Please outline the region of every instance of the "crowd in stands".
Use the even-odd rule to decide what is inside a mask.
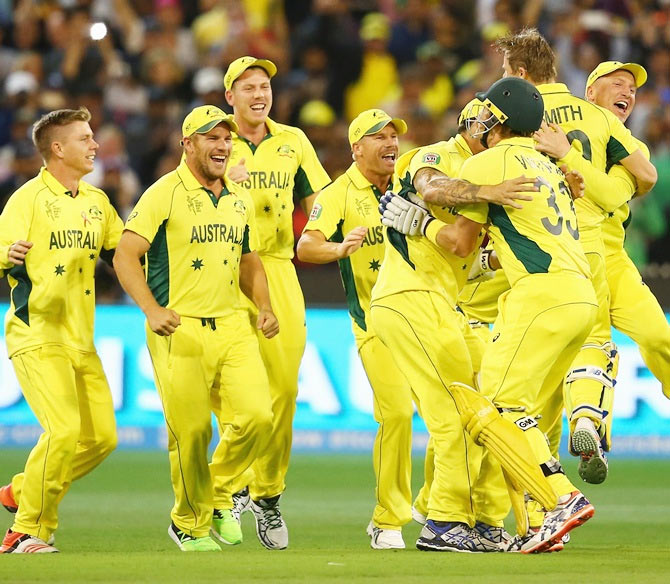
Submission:
[[[629,125],[634,134],[648,144],[660,176],[654,191],[633,206],[633,219],[626,242],[637,265],[670,262],[670,0],[659,0],[319,0],[0,0],[0,210],[11,193],[40,169],[41,161],[30,140],[31,124],[47,110],[84,105],[91,111],[95,139],[100,143],[94,172],[85,179],[103,189],[124,218],[145,187],[177,165],[181,155],[180,126],[185,114],[196,105],[210,102],[230,111],[224,100],[223,73],[230,62],[245,53],[275,61],[280,72],[273,80],[273,120],[300,126],[309,136],[332,179],[352,163],[346,130],[351,119],[364,108],[379,107],[408,121],[409,131],[402,139],[401,150],[446,139],[455,133],[457,113],[474,95],[500,77],[502,59],[490,46],[496,38],[527,25],[537,27],[550,40],[560,60],[559,78],[577,95],[583,95],[587,74],[602,60],[633,61],[645,65],[650,79],[641,90]]]

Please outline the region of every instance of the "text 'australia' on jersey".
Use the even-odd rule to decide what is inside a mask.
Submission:
[[[30,241],[33,245],[26,256],[24,265],[18,266],[5,262],[0,267],[6,271],[11,288],[11,304],[6,321],[6,336],[10,354],[34,346],[50,343],[63,344],[78,350],[93,351],[93,328],[95,304],[94,272],[98,258],[103,249],[111,250],[115,248],[121,236],[123,225],[104,192],[83,181],[79,183],[78,193],[74,197],[46,168],[42,168],[39,174],[16,191],[9,200],[0,219],[0,246],[4,249],[18,240]]]
[[[286,259],[293,258],[294,238],[292,216],[294,205],[294,197],[298,200],[308,197],[328,184],[330,179],[318,160],[315,150],[302,130],[267,119],[268,133],[259,144],[255,145],[241,136],[233,133],[233,148],[227,168],[237,165],[243,158],[250,178],[239,184],[249,191],[254,204],[258,239],[257,251],[261,254]]]
[[[145,238],[150,244],[145,267],[148,285],[158,303],[184,316],[207,318],[224,316],[239,306],[239,264],[241,255],[253,250],[253,206],[249,197],[244,189],[226,180],[226,186],[218,199],[197,181],[186,164],[182,162],[176,170],[167,174],[147,189],[128,218],[125,228]]]
[[[373,293],[373,298],[381,298],[388,295],[411,290],[427,290],[437,292],[446,298],[449,303],[455,305],[459,290],[465,283],[472,261],[472,257],[462,259],[435,245],[423,236],[405,236],[389,228],[387,234],[385,261]],[[402,155],[396,163],[396,178],[393,191],[402,196],[410,192],[420,195],[413,186],[416,173],[423,168],[434,168],[449,177],[456,178],[463,163],[473,155],[462,136],[458,135],[449,140],[412,150]],[[437,218],[446,223],[453,223],[457,217],[453,208],[428,205],[429,209]]]
[[[351,318],[355,324],[354,333],[359,337],[363,337],[363,331],[368,331],[369,321],[370,294],[375,283],[384,257],[384,232],[378,208],[381,192],[364,177],[354,162],[346,172],[320,192],[315,201],[309,220],[304,229],[320,231],[331,242],[342,242],[347,233],[359,226],[367,227],[368,231],[360,249],[348,257],[338,261]]]
[[[582,152],[582,156],[593,164],[596,169],[606,172],[613,165],[634,152],[638,148],[630,132],[612,112],[571,94],[563,83],[541,84],[537,88],[542,95],[545,109],[545,121],[558,124],[566,133],[570,142],[577,141]],[[585,196],[577,200],[575,204],[580,223],[580,229],[584,230],[598,227],[606,216],[606,212],[592,200],[589,185],[586,183]]]
[[[511,285],[528,274],[570,272],[586,277],[590,276],[588,264],[580,243],[578,225],[571,194],[562,172],[550,159],[535,150],[533,138],[510,138],[468,160],[461,169],[461,178],[475,184],[491,185],[522,176],[533,177],[540,192],[533,193],[533,201],[522,201],[522,209],[483,203],[464,207],[460,214],[479,223],[490,223],[489,232],[493,240],[494,247]]]

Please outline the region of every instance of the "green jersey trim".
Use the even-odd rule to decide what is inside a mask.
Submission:
[[[255,154],[256,150],[257,150],[261,143],[268,139],[270,139],[273,135],[269,132],[268,132],[259,143],[258,145],[255,144],[243,136],[242,136],[238,134],[238,138],[245,142],[248,146],[253,154]]]
[[[392,246],[401,256],[410,267],[414,270],[416,270],[415,264],[410,260],[408,247],[406,237],[405,235],[390,227],[387,230],[387,238]]]
[[[248,224],[245,226],[242,244],[242,248],[241,253],[244,254],[249,253],[252,251],[249,244],[249,228]]]
[[[294,186],[293,193],[295,197],[299,200],[305,199],[314,193],[314,191],[304,170],[302,167],[298,167],[295,175],[294,182]]]
[[[147,283],[154,297],[159,305],[165,307],[169,301],[169,257],[166,234],[166,229],[167,219],[165,219],[159,227],[147,253]]]
[[[11,299],[15,308],[14,313],[16,317],[23,321],[26,325],[30,326],[29,317],[29,297],[33,287],[32,282],[27,272],[25,264],[13,266],[7,274],[11,276],[17,281],[17,285],[11,290]]]
[[[523,265],[525,269],[529,274],[538,273],[548,273],[550,264],[552,260],[552,256],[540,248],[536,243],[518,231],[502,206],[493,204],[489,204],[489,217],[494,225],[499,228],[503,237],[515,256]]]
[[[218,207],[218,203],[220,199],[225,196],[230,194],[227,188],[228,187],[224,187],[218,198],[215,196],[214,192],[210,190],[205,187],[202,187],[203,189],[208,195],[211,201],[215,208]]]
[[[606,172],[608,172],[611,167],[622,159],[627,157],[629,154],[623,145],[617,140],[611,136],[608,142],[606,150],[607,163],[606,164]]]
[[[338,260],[338,264],[345,292],[349,312],[354,321],[363,331],[367,331],[365,319],[365,314],[360,304],[357,291],[352,267],[350,258],[348,257]],[[337,243],[341,243],[344,238],[342,229],[343,225],[343,219],[338,224],[336,231],[331,237],[330,240]]]

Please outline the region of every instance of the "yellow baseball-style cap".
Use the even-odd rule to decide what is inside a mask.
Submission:
[[[631,73],[634,77],[636,85],[638,88],[646,83],[648,75],[644,67],[635,63],[624,63],[616,61],[607,61],[599,64],[590,74],[587,79],[586,88],[587,89],[599,78],[619,70],[625,70]]]
[[[460,126],[465,123],[466,119],[477,118],[480,112],[485,106],[478,98],[474,98],[467,103],[461,111],[458,118],[458,125]]]
[[[364,41],[377,40],[386,40],[390,37],[391,31],[390,21],[385,14],[373,12],[365,15],[361,22],[359,34],[361,39]]]
[[[208,132],[221,122],[226,123],[231,131],[238,132],[238,127],[232,114],[227,114],[218,107],[211,105],[204,105],[194,108],[185,118],[182,127],[182,135],[187,138],[195,133],[203,134]]]
[[[400,136],[407,132],[407,125],[405,121],[399,118],[391,118],[387,113],[380,109],[370,109],[362,112],[352,121],[349,127],[348,134],[350,146],[365,136],[372,135],[379,132],[391,122]]]
[[[301,107],[298,118],[301,125],[325,127],[330,126],[336,121],[336,115],[332,107],[327,103],[321,100],[310,100]]]
[[[250,56],[243,56],[232,62],[229,66],[224,77],[224,85],[226,90],[230,90],[235,80],[239,78],[246,70],[252,67],[259,67],[266,71],[271,79],[277,72],[277,66],[272,62],[265,59],[260,59]]]

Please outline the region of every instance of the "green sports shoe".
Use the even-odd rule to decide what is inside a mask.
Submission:
[[[195,537],[187,534],[181,530],[172,522],[168,530],[168,534],[181,550],[185,552],[198,552],[221,551],[219,546],[210,536],[200,537]]]
[[[212,527],[209,532],[212,538],[224,544],[231,545],[236,545],[241,543],[243,539],[240,523],[233,515],[232,510],[228,509],[214,509],[213,516]]]

